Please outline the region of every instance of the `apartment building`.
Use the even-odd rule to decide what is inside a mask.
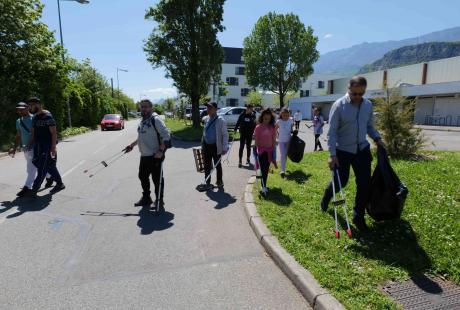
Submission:
[[[371,99],[386,96],[385,88],[399,88],[400,95],[417,100],[414,118],[414,123],[429,125],[460,126],[460,56],[400,67],[391,69],[372,72],[362,75],[368,80],[368,87],[365,96]],[[335,79],[329,79],[325,85],[325,94],[291,99],[289,103],[291,109],[302,108],[309,111],[316,106],[321,107],[323,114],[327,120],[331,104],[346,93],[350,77]]]

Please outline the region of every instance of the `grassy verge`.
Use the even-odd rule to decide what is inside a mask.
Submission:
[[[172,119],[168,118],[165,122],[168,128],[172,134],[180,139],[187,141],[200,141],[203,133],[203,127],[197,128],[193,128],[190,122],[185,123],[183,120]],[[229,137],[230,141],[233,137],[235,140],[239,140],[239,133],[235,133],[231,132]]]
[[[67,128],[60,132],[60,138],[66,138],[72,136],[78,135],[91,131],[92,129],[88,127],[83,127],[77,127]]]
[[[354,231],[354,239],[347,238],[343,229],[345,225],[342,217],[342,239],[335,239],[333,231],[334,223],[332,207],[326,213],[320,212],[319,203],[324,189],[330,179],[330,173],[326,166],[327,153],[307,154],[300,164],[289,163],[287,179],[282,179],[277,173],[269,175],[268,185],[271,190],[267,198],[262,200],[256,195],[256,204],[264,221],[283,246],[295,257],[298,262],[313,273],[317,280],[349,309],[397,309],[396,305],[378,290],[378,286],[389,280],[402,280],[421,272],[439,274],[460,284],[460,194],[458,182],[460,178],[460,153],[436,152],[437,159],[428,161],[393,161],[392,165],[402,180],[406,183],[410,192],[401,221],[376,223],[367,217],[372,233],[365,236]],[[353,206],[355,186],[352,176],[349,185],[345,190],[349,209]],[[348,209],[350,218],[352,211]]]

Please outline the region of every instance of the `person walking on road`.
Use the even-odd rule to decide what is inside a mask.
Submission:
[[[247,104],[246,107],[246,111],[242,112],[239,117],[234,130],[236,133],[240,128],[240,136],[239,159],[239,167],[242,167],[242,159],[245,145],[247,149],[247,159],[246,164],[249,165],[250,163],[251,146],[253,135],[254,130],[256,125],[256,115],[251,104]]]
[[[278,131],[278,141],[280,152],[281,170],[280,174],[283,178],[285,175],[286,169],[287,155],[291,138],[291,134],[293,129],[294,123],[293,119],[290,116],[289,110],[287,108],[283,108],[280,113],[280,117],[276,123],[276,127]]]
[[[323,151],[323,148],[320,141],[320,137],[323,132],[324,123],[324,119],[321,113],[319,108],[315,108],[314,110],[313,125],[314,130],[315,142],[314,151],[318,151],[316,150],[319,149],[319,151]]]
[[[48,173],[51,180],[57,183],[49,193],[54,194],[66,188],[63,182],[57,167],[57,151],[56,147],[57,143],[57,133],[56,122],[52,115],[49,111],[43,109],[40,99],[36,97],[32,97],[25,102],[29,105],[31,111],[34,115],[32,122],[32,132],[28,147],[30,150],[33,146],[34,153],[33,162],[37,169],[37,175],[32,186],[32,191],[26,194],[34,199]]]
[[[295,128],[295,130],[299,130],[300,128],[300,123],[302,120],[302,113],[299,111],[301,110],[297,110],[294,114]]]
[[[162,176],[162,167],[165,157],[165,153],[170,140],[170,133],[163,121],[156,113],[153,113],[153,103],[149,100],[142,100],[140,103],[140,109],[142,118],[137,128],[138,136],[137,140],[132,143],[125,148],[126,153],[130,152],[137,144],[140,152],[140,160],[138,176],[140,180],[143,192],[141,199],[134,205],[145,207],[151,206],[153,202],[151,197],[150,184],[150,177],[151,175],[155,188],[155,194],[156,198],[155,205],[159,204],[160,208],[164,211],[164,179]]]
[[[255,129],[254,133],[256,152],[258,160],[258,164],[260,164],[260,167],[255,167],[261,169],[262,181],[262,187],[261,194],[266,195],[268,191],[267,184],[270,163],[274,163],[273,153],[276,146],[276,141],[277,131],[275,125],[275,116],[270,109],[264,109],[258,119],[258,124]]]
[[[329,120],[328,143],[330,155],[328,162],[330,169],[338,169],[339,174],[342,186],[346,186],[349,179],[350,166],[352,167],[356,178],[357,190],[354,209],[353,222],[357,229],[361,231],[369,231],[364,218],[366,205],[369,199],[371,176],[371,165],[372,157],[366,135],[370,136],[378,146],[384,146],[378,131],[374,128],[373,117],[373,107],[371,102],[363,97],[366,91],[367,83],[366,78],[359,76],[355,76],[349,82],[349,88],[348,93],[333,104],[330,113]],[[321,203],[321,210],[326,211],[333,194],[332,181],[325,191]],[[335,188],[338,188],[338,182],[336,174],[334,174]]]
[[[208,116],[205,118],[205,122],[202,139],[202,150],[203,154],[205,175],[206,181],[205,190],[209,190],[213,188],[211,184],[211,178],[210,174],[214,163],[217,171],[217,179],[216,186],[221,189],[224,185],[223,178],[222,166],[220,162],[221,156],[226,154],[228,150],[228,138],[229,140],[226,121],[221,117],[217,115],[218,104],[214,102],[206,104]]]

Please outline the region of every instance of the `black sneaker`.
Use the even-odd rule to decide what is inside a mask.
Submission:
[[[33,199],[37,198],[37,192],[33,190],[30,190],[26,192],[23,197],[31,198]]]
[[[24,187],[16,194],[18,197],[22,197],[26,196],[29,191],[30,191],[32,190],[26,187]]]
[[[242,163],[240,162],[239,161],[238,167],[241,168],[242,167]]]
[[[158,203],[158,199],[157,201],[156,199],[152,206],[152,209],[157,212],[164,212],[165,210],[164,205],[164,201],[162,200],[161,199]],[[156,208],[160,207],[159,208],[159,209]]]
[[[150,196],[142,196],[142,197],[139,201],[134,204],[134,206],[138,206],[136,207],[143,206],[150,206],[153,202]]]
[[[57,184],[52,188],[54,189],[51,189],[50,193],[53,194],[63,190],[66,188],[64,184],[63,183],[59,183]]]
[[[225,187],[224,186],[224,185],[223,181],[217,181],[216,183],[216,187],[219,188]]]
[[[247,165],[250,165],[251,161],[250,163],[250,158],[248,158],[246,162]]]
[[[45,188],[49,188],[52,187],[53,183],[53,180],[50,178],[46,178]]]
[[[361,232],[368,233],[366,232],[370,232],[370,230],[365,221],[364,218],[355,218],[357,217],[353,218],[353,223],[356,228]]]

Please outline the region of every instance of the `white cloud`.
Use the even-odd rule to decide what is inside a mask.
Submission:
[[[328,39],[334,36],[332,35],[334,34],[329,33],[325,35],[324,38],[324,39]]]
[[[156,88],[150,89],[143,91],[141,95],[139,95],[143,98],[147,98],[151,100],[165,99],[166,98],[171,97],[175,97],[177,96],[177,92],[176,88],[172,87],[163,88],[159,87],[161,88]]]

